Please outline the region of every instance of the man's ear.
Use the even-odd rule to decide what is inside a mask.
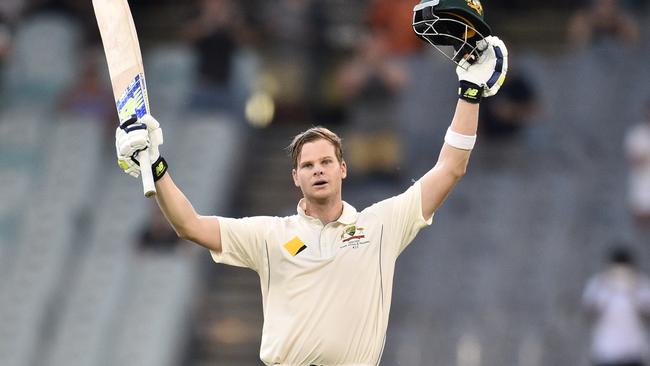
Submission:
[[[345,161],[343,161],[342,160],[341,165],[342,178],[345,179],[347,175],[347,166]]]
[[[296,187],[300,187],[297,177],[297,173],[296,169],[292,169],[292,176],[294,183],[294,184]]]

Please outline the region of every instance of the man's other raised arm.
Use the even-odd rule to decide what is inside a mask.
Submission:
[[[425,219],[429,219],[443,202],[455,185],[465,173],[468,163],[470,154],[475,142],[478,123],[479,103],[482,97],[488,97],[496,94],[503,83],[507,72],[507,49],[501,40],[491,35],[478,43],[483,49],[482,55],[476,63],[469,65],[466,61],[462,61],[456,70],[459,78],[459,99],[452,122],[446,134],[444,143],[435,166],[421,178],[422,204],[422,214]]]
[[[454,147],[447,143],[444,143],[435,166],[424,175],[421,180],[422,204],[422,209],[423,217],[428,220],[442,203],[451,191],[455,185],[465,173],[468,163],[471,151]],[[476,136],[478,120],[478,104],[473,104],[460,99],[457,104],[455,114],[449,130],[456,133],[468,136]]]

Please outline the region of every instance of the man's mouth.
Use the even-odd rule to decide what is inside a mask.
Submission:
[[[317,187],[323,186],[328,183],[327,182],[326,180],[320,180],[316,181],[313,185]]]

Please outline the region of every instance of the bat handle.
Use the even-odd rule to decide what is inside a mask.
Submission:
[[[146,149],[139,152],[138,157],[141,169],[141,174],[144,193],[144,196],[148,198],[152,197],[156,195],[156,191],[151,168],[151,163],[150,158],[149,151],[150,150]]]

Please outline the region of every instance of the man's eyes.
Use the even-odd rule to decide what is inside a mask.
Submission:
[[[305,163],[301,165],[301,168],[311,168],[315,165],[312,163]],[[334,161],[331,159],[326,159],[321,162],[322,165],[326,165],[331,163]]]

